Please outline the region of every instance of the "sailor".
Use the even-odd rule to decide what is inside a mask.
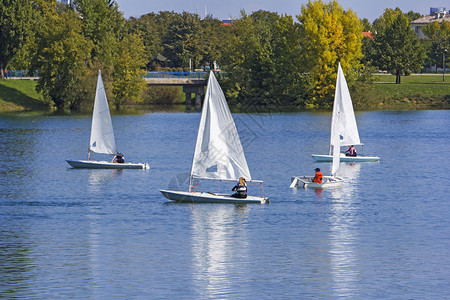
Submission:
[[[313,179],[313,182],[322,183],[323,175],[323,174],[324,173],[320,172],[320,168],[316,168],[315,171],[315,175]]]
[[[238,198],[247,198],[247,188],[245,179],[242,177],[239,178],[239,183],[234,186],[232,190],[237,192],[231,196],[233,197]]]
[[[344,152],[346,156],[352,156],[356,157],[357,155],[356,151],[353,145],[349,146],[349,149]]]
[[[117,153],[114,157],[112,161],[114,163],[123,163],[125,162],[124,157],[124,155],[120,153]]]

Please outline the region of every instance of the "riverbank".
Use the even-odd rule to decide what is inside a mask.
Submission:
[[[43,96],[36,92],[35,88],[37,83],[35,81],[27,80],[11,80],[5,79],[0,81],[0,112],[11,111],[38,110],[49,110],[49,105],[45,101]]]
[[[443,76],[442,74],[413,74],[409,76],[402,76],[402,84],[395,84],[395,75],[389,75],[379,74],[375,76],[376,82],[374,85],[374,92],[378,100],[375,108],[382,109],[389,109],[395,107],[415,109],[450,108],[450,75]]]
[[[369,94],[357,95],[352,95],[353,100],[357,110],[381,110],[404,109],[450,109],[450,74],[444,77],[444,83],[442,74],[414,74],[410,76],[402,76],[402,84],[395,84],[395,75],[376,74],[376,83],[371,88],[371,96]],[[35,88],[37,83],[29,80],[0,80],[0,112],[15,111],[38,110],[36,111],[49,110],[50,105],[45,101],[43,96],[36,92]],[[167,111],[184,111],[183,105],[163,106],[147,106],[134,105],[129,108],[135,110]],[[298,108],[282,108],[277,107],[269,108],[253,108],[254,111],[287,111],[298,110]],[[361,101],[357,97],[373,97],[372,101]],[[233,111],[243,111],[239,108],[232,108]],[[363,104],[359,107],[359,101]]]

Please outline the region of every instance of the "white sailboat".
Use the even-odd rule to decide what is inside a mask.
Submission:
[[[301,176],[291,178],[291,183],[290,188],[297,188],[301,187],[306,188],[321,188],[338,186],[343,183],[343,178],[335,176],[339,168],[340,163],[340,159],[339,146],[335,147],[339,142],[339,136],[337,133],[334,140],[332,137],[332,142],[333,154],[332,161],[331,176],[323,176],[322,183],[314,182],[314,176]]]
[[[339,62],[338,72],[332,118],[331,125],[330,151],[332,155],[330,155],[332,163],[331,176],[323,176],[322,183],[314,182],[314,176],[309,176],[295,177],[291,178],[291,188],[299,187],[308,188],[308,187],[317,188],[327,187],[340,185],[344,180],[340,177],[335,176],[337,171],[338,171],[341,159],[340,147],[345,141],[346,133],[350,130],[356,131],[359,142],[359,137],[357,133],[356,122],[354,122],[354,127],[350,128],[346,126],[348,115],[348,106],[344,105],[344,101],[343,98],[346,98],[348,93],[348,99],[352,105],[349,96],[348,90],[343,73]],[[354,119],[353,109],[351,109],[351,115]]]
[[[233,197],[229,194],[205,192],[197,192],[192,189],[199,183],[194,185],[194,181],[212,180],[236,182],[240,177],[244,177],[247,182],[254,182],[262,184],[262,181],[252,180],[235,124],[228,106],[223,92],[213,72],[210,73],[203,106],[190,177],[188,191],[160,190],[167,199],[178,202],[203,203],[201,202],[214,203],[256,203],[260,204],[269,203],[269,199],[264,196],[252,196],[248,195],[247,198],[237,198]]]
[[[116,148],[113,128],[108,103],[100,71],[99,69],[97,86],[92,120],[90,141],[88,153],[88,160],[66,160],[68,164],[74,168],[116,169],[149,169],[148,163],[116,163],[105,161],[97,161],[91,160],[91,152],[102,154],[107,154],[114,155],[119,154]]]
[[[335,125],[338,126],[342,136],[339,150],[341,146],[350,146],[363,145],[360,141],[357,125],[355,117],[351,98],[344,74],[343,73],[340,63],[339,63],[336,87],[336,93],[334,107],[339,107],[342,115],[339,120],[339,123]],[[343,152],[340,155],[340,160],[344,162],[355,162],[378,161],[380,158],[376,156],[363,156],[359,155],[355,156],[346,156]],[[319,162],[331,162],[333,157],[332,152],[332,146],[330,143],[330,150],[329,155],[312,154],[312,157]],[[335,113],[333,109],[333,117]]]

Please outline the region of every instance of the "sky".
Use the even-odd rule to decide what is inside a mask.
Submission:
[[[116,0],[116,2],[126,18],[133,17],[137,17],[151,12],[168,11],[174,11],[180,13],[184,11],[195,13],[198,11],[199,15],[203,18],[205,14],[205,4],[207,14],[211,14],[215,18],[222,20],[227,19],[238,18],[242,9],[248,14],[259,10],[263,10],[296,16],[301,12],[301,5],[307,3],[307,0]],[[445,7],[450,11],[450,0],[338,0],[339,4],[346,10],[352,9],[360,19],[365,18],[372,22],[377,18],[382,15],[386,8],[394,8],[398,7],[404,12],[413,11],[425,15],[429,14],[430,7]],[[325,3],[331,0],[324,0]]]

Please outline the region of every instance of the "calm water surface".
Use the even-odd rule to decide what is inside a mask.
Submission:
[[[291,175],[312,175],[314,167],[321,167],[326,175],[330,170],[330,163],[315,163],[309,154],[328,152],[330,113],[260,114],[234,114],[252,176],[265,181],[264,189],[272,204],[240,206],[215,204],[169,204],[158,190],[190,171],[200,114],[154,113],[130,116],[113,116],[117,145],[128,161],[149,162],[151,170],[76,170],[70,168],[64,159],[84,159],[87,155],[91,120],[89,116],[38,116],[27,114],[0,116],[0,299],[90,298],[95,299],[328,299],[450,299],[450,289],[450,111],[386,111],[357,113],[357,120],[364,147],[362,154],[382,156],[380,163],[342,164],[339,173],[347,181],[339,188],[319,190],[289,189]]]

